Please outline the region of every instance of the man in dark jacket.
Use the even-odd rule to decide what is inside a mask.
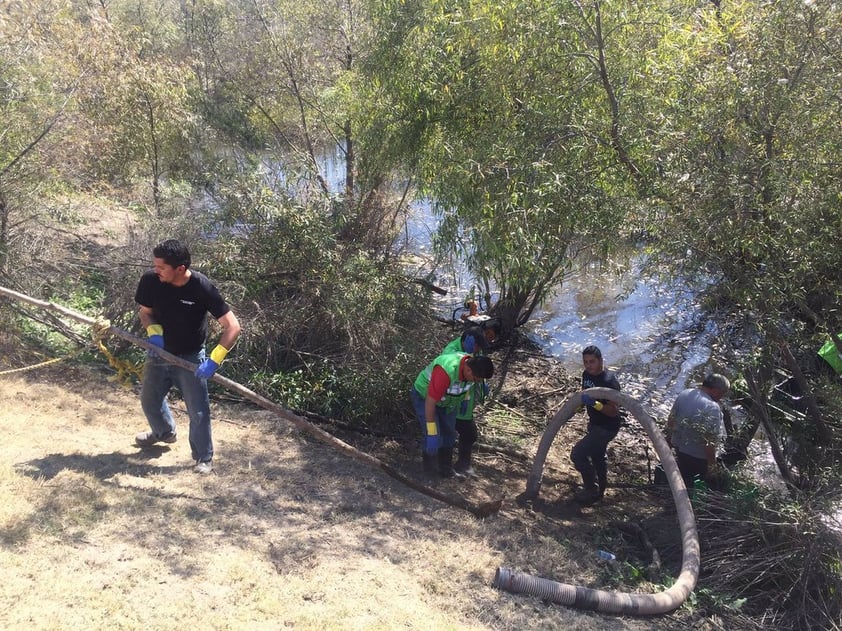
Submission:
[[[588,418],[587,434],[572,448],[571,459],[583,480],[583,489],[575,495],[576,501],[584,505],[589,505],[603,498],[607,483],[607,462],[606,451],[609,443],[619,431],[621,419],[619,405],[607,399],[598,400],[583,393],[582,402],[586,407]],[[597,387],[604,387],[620,391],[620,385],[614,373],[605,369],[601,351],[598,347],[591,345],[582,350],[584,370],[582,374],[582,390]]]

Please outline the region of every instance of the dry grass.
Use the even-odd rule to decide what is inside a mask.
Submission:
[[[785,629],[842,629],[842,580],[840,576],[840,560],[842,556],[842,535],[838,521],[827,516],[829,503],[822,503],[820,497],[814,495],[815,505],[795,503],[782,496],[762,492],[749,483],[736,483],[729,496],[714,492],[699,493],[695,501],[697,518],[700,525],[705,563],[701,585],[709,583],[722,593],[732,594],[743,602],[741,610],[758,618],[762,614],[772,627]]]
[[[499,514],[483,521],[417,493],[382,474],[306,438],[266,412],[241,406],[215,407],[216,471],[205,478],[191,472],[184,413],[177,414],[182,432],[178,444],[142,452],[132,445],[133,434],[145,428],[136,393],[108,381],[105,373],[74,367],[62,367],[0,377],[0,428],[0,565],[5,569],[0,599],[0,627],[7,629],[397,629],[655,629],[679,618],[633,619],[582,612],[495,590],[490,585],[497,566],[513,567],[570,582],[599,581],[600,567],[593,555],[594,534],[600,530],[596,512],[576,512],[555,495],[568,489],[548,486],[548,511],[524,511],[508,498]],[[456,491],[494,493],[477,481]],[[481,455],[485,469],[493,467],[495,455]],[[606,511],[627,510],[618,492],[617,502]]]

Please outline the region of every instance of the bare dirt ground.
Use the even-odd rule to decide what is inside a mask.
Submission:
[[[481,449],[477,457],[478,479],[434,481],[437,490],[479,502],[502,497],[501,511],[483,520],[416,491],[381,471],[354,460],[312,438],[278,417],[251,404],[214,403],[215,471],[207,477],[192,473],[184,406],[173,403],[181,432],[177,443],[143,451],[133,445],[134,433],[146,429],[135,389],[115,384],[107,367],[86,367],[66,362],[31,371],[0,374],[0,568],[0,629],[17,629],[618,629],[721,628],[716,620],[704,620],[683,610],[655,618],[623,617],[586,612],[493,588],[495,569],[507,567],[568,583],[608,589],[628,584],[631,569],[648,563],[640,547],[611,524],[642,524],[664,558],[663,574],[654,581],[667,583],[678,572],[678,528],[667,497],[645,486],[647,473],[640,429],[623,428],[612,451],[613,485],[602,505],[582,509],[569,500],[577,479],[568,464],[569,448],[585,428],[581,419],[563,429],[549,457],[540,501],[525,507],[515,500],[523,490],[541,429],[575,382],[537,353],[522,351],[493,385],[494,402],[480,415]],[[348,434],[341,437],[422,481],[413,440]],[[35,362],[0,333],[1,371]],[[606,565],[595,556],[597,548],[613,550],[621,562]],[[654,592],[664,588],[638,578],[633,589]]]

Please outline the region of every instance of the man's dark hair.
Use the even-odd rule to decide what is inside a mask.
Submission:
[[[588,355],[593,355],[598,359],[602,359],[602,352],[596,345],[590,345],[583,349],[582,354],[583,356]]]
[[[482,379],[490,379],[494,373],[494,368],[492,360],[488,356],[482,355],[477,356],[472,356],[467,359],[466,362],[468,366],[474,374],[476,376]]]
[[[182,265],[189,269],[191,262],[191,256],[187,246],[175,239],[168,239],[157,245],[153,250],[153,254],[154,258],[162,259],[166,264],[174,268],[178,267]]]
[[[502,323],[500,319],[495,317],[485,321],[481,323],[482,330],[488,329],[493,330],[498,336],[501,332],[502,328]]]
[[[461,341],[464,349],[464,343],[467,337],[474,337],[474,343],[473,352],[479,352],[484,351],[487,345],[484,333],[481,327],[477,326],[470,326],[465,329],[461,335]]]

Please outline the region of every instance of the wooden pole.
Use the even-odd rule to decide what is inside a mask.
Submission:
[[[389,465],[339,439],[283,407],[240,384],[217,373],[211,378],[214,382],[236,393],[293,424],[299,429],[347,455],[373,468],[380,469],[388,475],[415,490],[445,503],[468,511],[480,518],[489,516],[499,511],[503,498],[478,505],[460,496],[444,493],[415,481]],[[51,310],[93,327],[102,326],[104,332],[121,338],[147,350],[154,352],[167,362],[192,372],[197,366],[123,330],[111,325],[104,326],[106,321],[100,321],[57,304],[36,299],[0,286],[0,294],[45,309]]]

